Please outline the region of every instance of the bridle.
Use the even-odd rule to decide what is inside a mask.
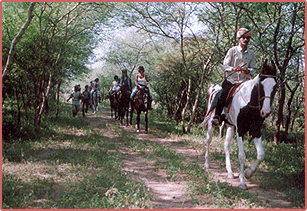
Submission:
[[[260,73],[259,75],[258,88],[258,104],[259,105],[255,106],[248,104],[248,106],[252,108],[256,108],[260,110],[261,109],[260,105],[262,100],[264,100],[266,98],[271,98],[271,96],[265,96],[265,95],[261,97],[260,96],[260,81],[261,83],[260,77],[272,78],[276,78],[276,75],[269,75]]]

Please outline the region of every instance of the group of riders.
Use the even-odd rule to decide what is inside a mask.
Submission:
[[[129,95],[132,102],[138,90],[145,90],[149,93],[148,102],[148,110],[151,110],[152,95],[149,90],[147,85],[149,84],[148,76],[145,74],[145,70],[143,66],[139,66],[138,73],[135,78],[135,87],[132,91],[132,83],[131,79],[127,76],[127,69],[122,70],[122,77],[114,76],[114,81],[113,81],[109,90],[109,94],[110,98],[118,99],[118,96],[121,90],[126,90]],[[97,77],[95,80],[90,82],[90,85],[85,85],[85,89],[82,93],[80,84],[76,84],[71,91],[69,98],[67,98],[67,102],[72,98],[72,109],[73,117],[75,117],[80,109],[80,99],[82,102],[82,107],[83,115],[88,112],[88,108],[92,108],[94,113],[95,111],[94,104],[95,106],[95,100],[94,95],[97,94],[97,98],[99,103],[101,103],[101,94],[100,89],[99,80]]]
[[[255,55],[253,51],[247,48],[251,37],[251,30],[247,27],[245,28],[240,28],[237,32],[237,37],[239,44],[238,46],[235,46],[229,49],[224,59],[223,66],[225,73],[225,79],[222,85],[222,93],[218,100],[217,105],[215,109],[215,115],[212,122],[213,124],[218,125],[225,119],[221,116],[222,110],[225,105],[226,99],[230,90],[238,84],[239,84],[250,79],[249,75],[253,72],[256,67],[255,60]],[[131,79],[127,75],[127,69],[123,69],[121,78],[116,75],[115,76],[109,91],[110,97],[114,97],[116,99],[118,94],[121,89],[124,89],[131,93],[130,98],[132,101],[138,91],[139,90],[143,90],[146,88],[149,94],[148,101],[148,108],[151,109],[152,96],[148,89],[147,85],[149,84],[148,76],[145,74],[145,70],[143,66],[138,66],[138,73],[135,78],[135,87],[132,91],[132,83]],[[85,91],[81,94],[80,87],[76,85],[75,88],[75,92],[71,94],[70,98],[68,100],[73,97],[73,104],[77,105],[77,101],[81,99],[85,105],[91,105],[92,97],[94,92],[100,90],[99,85],[99,79],[97,78],[93,84],[89,86],[85,86]]]
[[[76,84],[71,91],[70,95],[67,99],[67,103],[71,98],[72,100],[72,109],[73,117],[75,117],[80,109],[80,99],[82,102],[82,107],[83,115],[89,111],[87,110],[91,107],[94,113],[95,111],[94,105],[99,102],[100,104],[101,102],[101,95],[99,82],[99,78],[94,79],[96,80],[90,82],[90,85],[86,85],[84,90],[85,91],[81,92],[81,86],[80,84]],[[97,102],[95,102],[94,95],[98,96],[97,97]]]
[[[148,91],[149,95],[148,100],[148,109],[150,110],[152,109],[151,105],[152,99],[152,95],[148,88],[149,81],[148,77],[145,73],[145,70],[143,66],[139,66],[138,69],[138,74],[136,74],[135,81],[135,87],[132,91],[132,83],[131,79],[127,76],[127,69],[123,69],[122,72],[122,76],[120,77],[119,78],[116,74],[114,77],[114,81],[113,81],[109,91],[111,97],[115,98],[113,99],[118,99],[118,94],[120,90],[124,90],[130,95],[130,99],[132,102],[136,94],[139,90],[144,90]]]

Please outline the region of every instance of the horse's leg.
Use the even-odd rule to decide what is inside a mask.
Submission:
[[[221,125],[219,127],[219,139],[222,139],[223,135],[223,130],[225,126],[225,122],[223,121]]]
[[[248,180],[251,177],[256,170],[256,169],[261,162],[264,158],[265,155],[264,150],[262,144],[262,139],[261,137],[259,138],[254,138],[255,148],[256,146],[257,152],[257,159],[251,167],[252,168],[248,168],[245,173],[245,176]]]
[[[137,119],[136,117],[137,122],[136,126],[137,132],[138,134],[140,129],[139,123],[140,125],[140,115],[141,111],[137,110]]]
[[[145,125],[146,123],[145,128],[145,132],[148,133],[148,111],[145,111]]]
[[[209,148],[212,141],[212,138],[215,127],[212,124],[210,120],[209,119],[208,126],[208,130],[206,136],[206,145],[205,160],[205,168],[210,168],[209,159]]]
[[[228,174],[228,178],[234,178],[234,176],[231,165],[230,158],[230,152],[231,142],[233,137],[234,131],[234,126],[227,126],[225,142],[224,143],[225,156],[226,162],[226,167]]]
[[[126,114],[126,124],[127,122],[126,126],[129,126],[129,117],[128,119],[129,115],[129,102],[130,101],[126,102],[126,108],[125,106]]]
[[[131,106],[130,117],[130,125],[133,125],[132,120],[133,120],[133,116],[134,108],[132,103],[131,102]]]
[[[245,165],[246,157],[244,150],[243,137],[240,137],[238,133],[237,135],[237,139],[239,151],[239,156],[240,168],[240,172],[239,177],[240,181],[239,188],[244,189],[244,190],[247,189],[247,186],[245,182],[244,165]]]
[[[82,105],[82,112],[84,118],[85,116],[85,102],[83,102]]]
[[[120,120],[120,125],[123,125],[124,112],[124,108],[120,108],[120,112],[119,116]]]

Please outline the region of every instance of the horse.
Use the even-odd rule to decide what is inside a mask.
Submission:
[[[128,119],[129,113],[129,107],[131,103],[130,96],[132,91],[128,90],[127,86],[121,86],[119,91],[118,94],[118,103],[119,105],[118,110],[118,114],[121,126],[122,124],[123,126],[123,120],[126,113],[127,127],[129,124],[129,117]],[[130,124],[132,124],[132,117],[130,119]],[[132,116],[132,112],[131,111],[131,116]]]
[[[114,118],[116,119],[120,118],[118,116],[118,111],[119,103],[117,97],[117,93],[112,94],[110,93],[109,92],[109,96],[111,111],[111,118],[113,118],[113,110],[114,112],[114,116],[115,114]]]
[[[96,113],[98,111],[99,101],[99,95],[98,91],[94,91],[92,94],[92,105],[93,113]]]
[[[143,88],[137,91],[137,92],[132,102],[132,113],[131,117],[132,117],[134,109],[137,111],[137,116],[136,121],[137,119],[136,128],[138,134],[140,130],[140,115],[142,111],[144,112],[145,116],[145,123],[146,121],[145,128],[145,132],[148,133],[148,106],[149,90],[147,86],[143,86]]]
[[[208,124],[209,119],[214,117],[215,115],[215,110],[212,110],[211,112],[211,106],[212,104],[216,104],[218,102],[213,102],[214,100],[216,101],[220,95],[221,93],[222,88],[220,85],[216,84],[210,84],[208,89],[207,96],[207,114],[209,115],[206,115],[204,120],[200,126],[198,127],[204,129]],[[223,121],[221,125],[219,125],[219,141],[223,136],[223,130],[225,126],[225,122]]]
[[[228,106],[228,114],[225,121],[227,126],[226,136],[224,146],[226,161],[226,169],[228,173],[228,178],[235,178],[231,167],[230,158],[230,151],[231,141],[236,127],[237,140],[239,151],[240,172],[239,177],[240,181],[239,188],[244,189],[248,189],[244,179],[249,179],[253,174],[260,163],[264,158],[265,153],[262,144],[261,131],[261,127],[265,119],[271,112],[271,107],[274,97],[277,85],[276,76],[276,68],[273,60],[269,66],[266,60],[263,65],[262,72],[253,79],[251,79],[241,84],[235,92],[230,103],[230,109]],[[244,173],[244,168],[246,157],[244,150],[243,141],[244,135],[248,132],[255,145],[257,152],[257,159],[249,169],[248,167]],[[213,118],[211,114],[215,110],[211,108],[202,124],[206,121],[208,122],[208,130],[206,136],[206,141],[205,164],[205,168],[210,168],[209,161],[209,147],[212,140],[212,137],[215,127],[212,123]],[[210,94],[214,94],[210,88],[209,89]]]

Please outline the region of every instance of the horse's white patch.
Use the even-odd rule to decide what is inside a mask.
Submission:
[[[271,78],[266,78],[260,83],[263,85],[265,96],[264,100],[263,105],[260,112],[261,112],[262,117],[266,117],[267,116],[271,113],[271,107],[270,103],[271,99],[271,95],[273,91],[273,89],[276,84],[276,83],[275,79]]]

